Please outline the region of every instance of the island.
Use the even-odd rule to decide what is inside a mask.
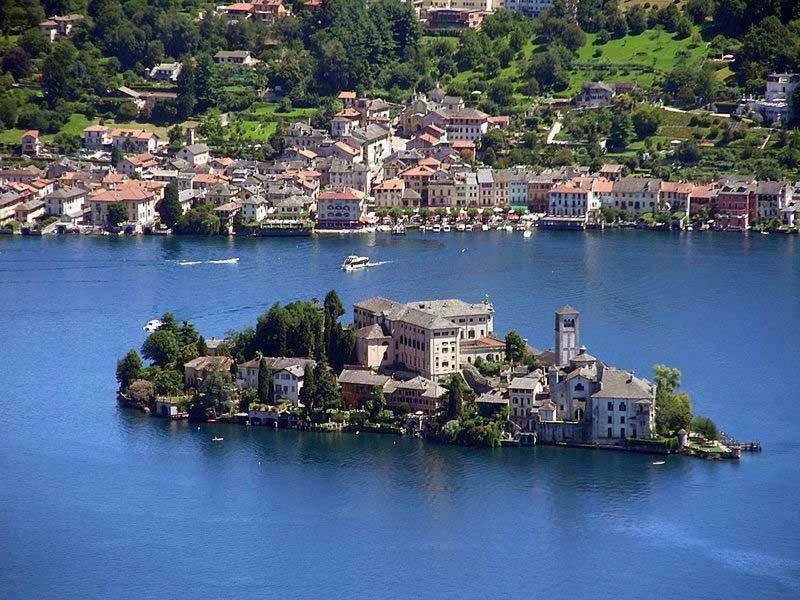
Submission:
[[[345,310],[336,291],[330,291],[321,303],[316,299],[273,305],[257,319],[256,327],[229,331],[224,339],[204,339],[190,322],[177,320],[170,312],[148,325],[152,330],[138,352],[133,348],[117,362],[118,401],[157,417],[322,431],[371,432],[412,435],[439,443],[469,446],[531,445],[542,444],[663,454],[681,453],[709,458],[739,458],[742,450],[761,449],[756,443],[738,443],[721,435],[712,419],[694,414],[689,396],[682,390],[679,370],[655,364],[652,381],[594,357],[580,341],[580,311],[565,305],[554,312],[554,350],[538,350],[513,330],[499,338],[494,331],[494,308],[487,297],[475,303],[452,299],[398,302],[377,296],[354,303],[352,324],[341,323]]]

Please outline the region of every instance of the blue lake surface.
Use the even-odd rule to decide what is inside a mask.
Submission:
[[[0,598],[490,598],[494,597],[647,598],[680,596],[748,599],[800,597],[800,436],[797,425],[800,317],[800,237],[700,233],[655,234],[633,231],[566,233],[535,232],[527,241],[519,233],[425,234],[286,239],[95,238],[0,239],[0,410]],[[537,347],[552,347],[553,310],[566,302],[580,309],[582,342],[603,361],[649,376],[656,361],[678,367],[696,409],[739,437],[761,439],[765,450],[735,463],[712,463],[675,457],[658,467],[646,456],[552,448],[487,450],[441,447],[396,437],[332,435],[172,423],[119,409],[114,401],[116,358],[144,341],[143,323],[168,311],[194,322],[206,338],[248,325],[273,302],[322,296],[333,287],[347,304],[375,294],[402,300],[455,296],[478,302],[487,293],[495,307],[498,333],[515,327]],[[360,273],[344,274],[338,268],[347,254],[362,254],[386,263]],[[239,264],[208,264],[235,256]]]

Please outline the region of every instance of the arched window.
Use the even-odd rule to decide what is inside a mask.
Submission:
[[[578,383],[575,387],[574,390],[577,391],[584,391],[584,387],[582,383]]]
[[[625,411],[627,410],[626,405],[626,403],[622,402],[620,402],[619,406],[619,410],[621,411]]]

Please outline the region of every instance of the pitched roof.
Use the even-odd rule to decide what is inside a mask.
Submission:
[[[565,305],[560,308],[556,310],[556,314],[576,314],[579,312],[578,311],[569,305]]]
[[[230,369],[232,365],[233,361],[230,357],[224,356],[200,356],[184,364],[184,368],[191,368],[196,370],[209,371],[221,371]]]
[[[652,396],[653,387],[651,383],[647,381],[636,377],[631,373],[621,370],[611,368],[607,368],[602,371],[602,375],[600,381],[600,389],[591,396],[594,398],[613,398],[643,400],[650,400]]]
[[[392,379],[387,376],[374,373],[372,371],[360,369],[343,369],[336,381],[341,384],[369,385],[370,386],[383,386]]]

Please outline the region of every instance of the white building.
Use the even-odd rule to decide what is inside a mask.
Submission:
[[[47,214],[53,216],[66,217],[71,220],[78,220],[82,215],[82,210],[86,199],[87,193],[83,188],[75,187],[61,188],[45,196],[45,210]]]
[[[202,143],[197,143],[185,146],[176,153],[176,157],[185,161],[195,167],[206,165],[210,158],[208,145]]]
[[[180,62],[175,62],[173,63],[160,63],[151,68],[149,75],[150,79],[158,81],[167,81],[176,82],[182,69],[182,66]]]
[[[553,0],[502,0],[501,3],[504,10],[511,12],[521,12],[527,16],[533,17],[540,14],[549,8],[553,4]]]
[[[303,385],[305,368],[310,365],[312,369],[317,365],[314,360],[302,358],[270,357],[257,357],[239,365],[237,369],[236,383],[242,389],[257,389],[259,384],[259,373],[261,361],[263,361],[272,378],[273,396],[276,402],[283,400],[291,403],[295,406],[299,404],[299,395]]]

